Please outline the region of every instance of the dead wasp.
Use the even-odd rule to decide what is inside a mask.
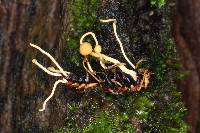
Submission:
[[[123,70],[127,70],[129,72],[127,68],[124,65],[121,69],[119,68],[119,72],[116,72],[118,73],[112,71],[115,66],[119,67],[120,65],[121,64],[119,64],[109,67],[109,69],[106,69],[102,72],[94,72],[91,67],[89,62],[85,58],[83,61],[83,65],[85,69],[89,74],[89,76],[93,78],[92,83],[91,80],[88,80],[88,77],[78,79],[77,77],[70,72],[64,71],[63,69],[51,55],[39,47],[39,46],[32,44],[29,45],[35,48],[48,57],[55,64],[58,69],[56,69],[53,67],[49,67],[47,68],[42,65],[35,59],[32,60],[32,64],[33,63],[43,70],[43,71],[52,76],[59,77],[61,77],[61,79],[57,80],[54,84],[53,88],[50,95],[44,101],[42,109],[39,109],[39,111],[44,111],[46,107],[47,102],[53,97],[55,91],[58,84],[62,83],[66,85],[66,86],[73,87],[79,90],[89,89],[93,89],[97,86],[101,86],[102,87],[104,91],[114,94],[121,94],[125,92],[132,92],[137,90],[138,91],[143,87],[147,87],[149,80],[149,73],[147,72],[143,74],[143,78],[142,79],[138,85],[134,86],[132,80],[136,81],[131,75],[124,72]],[[113,58],[106,56],[103,58],[107,58],[112,61],[114,59]],[[127,75],[123,78],[121,76],[117,76],[121,74],[125,75]],[[103,75],[99,74],[101,73],[105,73]],[[116,60],[117,62],[118,64],[118,60]],[[123,82],[119,81],[123,80]],[[131,87],[131,89],[128,88]]]
[[[78,77],[74,74],[71,73],[67,79],[69,79],[67,80],[69,81],[64,84],[69,87],[76,88],[76,90],[79,90],[92,89],[98,86],[99,84],[99,83],[95,81],[92,77],[89,77],[91,76],[87,74],[83,76],[79,77]]]
[[[122,94],[123,92],[127,92],[140,91],[142,87],[143,88],[147,88],[149,81],[150,75],[149,71],[145,69],[141,72],[137,71],[136,69],[138,65],[142,60],[138,61],[138,64],[137,62],[135,67],[131,62],[126,55],[124,51],[122,43],[119,38],[116,31],[116,23],[117,23],[115,19],[110,19],[106,20],[101,20],[101,22],[113,22],[113,27],[115,36],[120,46],[121,51],[128,64],[132,67],[132,69],[128,69],[125,65],[127,64],[119,62],[118,60],[101,53],[101,46],[98,42],[94,33],[92,32],[88,32],[83,35],[80,40],[80,54],[84,56],[83,65],[85,69],[90,75],[96,79],[96,80],[104,89],[113,94]],[[88,60],[89,56],[95,57],[99,61],[101,70],[103,69],[103,71],[102,72],[94,71],[91,65]],[[91,44],[83,41],[86,36],[89,36],[87,35],[91,35],[96,43],[94,49],[93,49]],[[111,66],[107,66],[108,63]],[[118,70],[114,71],[112,71],[116,69]],[[102,75],[103,72],[103,77]]]
[[[96,81],[93,77],[87,74],[82,76],[83,77],[78,77],[74,74],[70,73],[67,78],[66,76],[65,78],[69,81],[65,83],[66,86],[74,88],[77,90],[94,89],[98,86],[102,88],[104,92],[105,92],[117,95],[119,94],[135,92],[136,91],[141,91],[139,90],[143,87],[145,88],[148,86],[144,84],[147,82],[145,80],[149,78],[148,72],[144,70],[141,71],[138,75],[137,81],[133,80],[133,78],[129,75],[123,72],[118,68],[116,67],[111,68],[113,69],[101,69],[101,71],[96,72],[98,76],[98,80],[99,79],[102,81],[100,82]],[[87,64],[87,60],[86,59],[84,63]]]
[[[98,80],[97,82],[99,83],[92,87],[99,86],[106,92],[117,95],[119,94],[135,92],[136,91],[140,91],[142,87],[143,88],[147,88],[149,77],[150,76],[148,71],[144,69],[140,69],[137,74],[137,80],[135,81],[130,75],[125,73],[115,66],[112,67],[108,69],[100,69],[97,73],[97,70],[94,75],[95,75]],[[86,60],[85,59],[84,64],[86,64],[89,62]],[[93,80],[95,80],[94,77]],[[99,63],[94,63],[97,64]],[[97,67],[98,68],[101,66]],[[99,80],[100,82],[98,82]],[[94,70],[93,71],[94,73]]]
[[[42,109],[39,109],[39,111],[44,111],[46,107],[46,103],[51,99],[55,91],[58,84],[62,83],[67,86],[77,88],[75,89],[80,90],[96,88],[96,86],[101,86],[104,91],[114,94],[121,94],[126,92],[130,92],[139,91],[143,88],[147,88],[149,83],[150,73],[144,69],[143,72],[139,72],[136,70],[137,66],[133,65],[130,61],[126,55],[124,51],[123,46],[117,34],[116,29],[116,19],[109,19],[107,20],[101,20],[101,22],[113,22],[113,27],[115,36],[120,46],[121,51],[124,57],[127,62],[133,69],[128,69],[125,65],[127,64],[119,62],[118,60],[101,53],[101,45],[99,45],[95,35],[93,32],[86,33],[81,37],[80,42],[80,54],[84,56],[83,62],[83,66],[87,74],[84,78],[77,78],[73,73],[65,71],[51,55],[38,46],[30,43],[30,46],[38,50],[43,54],[47,56],[53,62],[57,68],[49,67],[47,68],[42,65],[35,59],[31,61],[49,75],[62,78],[55,82],[52,90],[50,95],[44,101]],[[95,57],[100,64],[98,70],[94,71],[89,61],[88,60],[89,56]],[[83,41],[86,36],[91,35],[95,41],[96,45],[93,49],[91,44]]]

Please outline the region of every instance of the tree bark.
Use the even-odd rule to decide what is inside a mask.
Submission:
[[[50,64],[50,61],[39,52],[29,47],[29,43],[35,43],[53,55],[59,52],[59,57],[62,57],[62,49],[54,50],[56,48],[60,48],[64,47],[60,43],[62,31],[68,29],[69,18],[67,12],[67,4],[65,0],[31,0],[11,1],[1,0],[0,3],[0,132],[48,132],[58,127],[61,127],[64,123],[63,115],[66,110],[66,108],[60,99],[53,100],[48,103],[48,107],[45,113],[37,111],[41,108],[44,98],[48,96],[53,85],[52,80],[45,77],[49,77],[31,63],[32,58],[36,58],[45,65]],[[190,71],[190,74],[182,85],[186,104],[189,110],[187,119],[192,127],[192,132],[196,131],[199,109],[200,79],[200,62],[197,60],[200,59],[200,37],[200,24],[200,2],[194,1],[179,0],[174,31],[177,44],[182,62],[185,69]]]
[[[189,124],[191,127],[191,132],[194,133],[198,132],[197,129],[198,122],[200,118],[199,119],[200,107],[200,51],[200,1],[195,1],[179,0],[178,2],[176,11],[174,19],[174,35],[177,46],[178,52],[180,56],[180,60],[183,66],[184,71],[188,71],[189,73],[185,80],[181,82],[180,87],[182,90],[183,94],[183,98],[185,102],[188,109],[187,120]]]
[[[62,22],[66,20],[67,15],[65,14],[66,6],[65,1],[59,0],[31,0],[11,1],[1,0],[0,3],[0,75],[0,132],[4,133],[15,132],[46,132],[63,123],[62,113],[59,113],[59,107],[57,110],[50,108],[44,113],[39,113],[37,108],[41,108],[41,104],[44,99],[44,95],[46,96],[50,93],[50,89],[45,91],[40,88],[51,88],[53,84],[48,85],[49,80],[46,77],[46,83],[40,81],[45,78],[40,72],[42,72],[31,63],[32,58],[40,57],[44,63],[47,61],[42,54],[29,47],[29,43],[36,43],[54,55],[58,51],[53,50],[58,47],[59,42],[62,29]],[[37,78],[36,74],[40,75]]]

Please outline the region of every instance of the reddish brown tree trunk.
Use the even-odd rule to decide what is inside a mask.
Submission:
[[[197,127],[199,119],[200,107],[200,53],[200,1],[198,0],[197,1],[191,0],[179,0],[177,4],[176,14],[174,20],[174,33],[177,46],[180,57],[181,62],[182,62],[184,70],[189,72],[189,74],[183,82],[181,83],[180,88],[182,88],[184,100],[188,109],[187,120],[189,123],[191,127],[191,132],[194,133],[198,132]]]
[[[50,130],[59,125],[63,123],[62,115],[59,115],[59,107],[57,111],[50,108],[44,113],[39,113],[37,108],[41,107],[42,100],[44,100],[44,96],[47,96],[51,90],[43,90],[40,88],[51,88],[48,84],[48,79],[46,79],[47,83],[41,82],[39,78],[35,76],[37,68],[32,65],[31,60],[36,57],[36,52],[38,57],[45,58],[38,52],[29,47],[29,43],[31,42],[39,44],[39,45],[52,53],[52,48],[57,48],[60,37],[61,32],[62,24],[66,16],[62,15],[66,8],[66,3],[60,0],[31,0],[11,1],[1,0],[0,3],[0,132],[4,133],[15,132],[44,132]],[[41,92],[46,94],[43,94],[42,98],[41,96]]]

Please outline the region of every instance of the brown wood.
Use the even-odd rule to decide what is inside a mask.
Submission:
[[[45,113],[38,112],[38,109],[41,108],[44,96],[48,96],[53,85],[48,78],[41,80],[41,78],[49,77],[31,63],[32,58],[43,59],[45,63],[50,63],[49,59],[44,56],[39,52],[29,46],[29,42],[36,43],[43,48],[48,51],[53,55],[59,50],[53,52],[53,48],[58,48],[62,30],[62,22],[66,20],[67,15],[65,14],[66,6],[67,4],[60,0],[29,0],[11,1],[1,0],[0,3],[0,132],[4,133],[15,132],[46,132],[64,123],[62,115],[63,113],[58,106],[58,109],[52,108],[51,104],[48,104],[49,107]],[[42,82],[46,80],[46,83]]]
[[[189,73],[185,80],[181,82],[180,87],[182,90],[183,94],[183,98],[188,109],[187,120],[189,123],[191,127],[191,131],[192,133],[196,133],[197,131],[197,127],[199,119],[200,107],[200,53],[200,1],[198,0],[197,1],[191,0],[178,0],[176,12],[174,19],[174,28],[173,26],[175,40],[177,45],[178,52],[180,56],[180,60],[183,66],[184,71],[190,72]]]

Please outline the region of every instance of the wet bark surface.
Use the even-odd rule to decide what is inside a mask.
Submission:
[[[70,14],[66,14],[71,11],[69,11],[70,2],[53,0],[49,1],[30,1],[11,2],[1,1],[0,6],[0,13],[1,17],[0,32],[0,77],[1,81],[0,86],[0,124],[1,132],[43,132],[52,131],[60,126],[61,128],[64,123],[64,116],[67,111],[66,108],[66,96],[69,103],[71,97],[72,101],[76,101],[77,95],[70,94],[60,98],[56,95],[48,104],[48,108],[43,112],[38,112],[38,109],[41,108],[43,100],[48,96],[55,80],[51,78],[38,68],[31,63],[31,59],[35,58],[45,66],[51,64],[51,61],[36,50],[32,49],[29,45],[30,42],[38,45],[47,51],[64,64],[71,70],[76,69],[68,63],[65,64],[65,60],[62,56],[63,53],[67,55],[63,47],[61,36],[62,31],[68,32],[69,28]],[[131,53],[136,47],[131,45],[130,38],[126,30],[131,33],[135,30],[131,23],[136,23],[140,24],[140,22],[133,22],[134,18],[130,18],[128,14],[127,3],[124,3],[118,0],[113,0],[111,1],[103,1],[98,11],[98,18],[104,18],[106,19],[114,17],[118,20],[117,27],[123,42],[127,44],[125,47],[128,56],[133,60],[133,56],[137,58],[137,54]],[[123,59],[123,56],[118,56],[120,52],[119,47],[112,32],[112,28],[111,24],[104,24],[103,29],[109,29],[104,31],[97,31],[98,39],[103,42],[104,51],[108,55]],[[87,108],[80,109],[78,113],[73,116],[68,115],[69,119],[75,119],[78,127],[83,126],[92,113],[93,110],[88,105]],[[88,93],[83,99],[88,99],[84,101],[91,101],[91,104],[95,98],[104,109],[112,103],[106,103],[101,95]],[[137,127],[139,132],[141,132],[141,125],[139,125],[136,118],[132,123],[132,124]],[[137,2],[138,10],[146,4],[147,3],[143,1],[142,3]],[[149,8],[143,19],[148,19],[148,13],[150,10]],[[132,16],[136,10],[131,10],[131,14]],[[69,50],[65,50],[69,53],[74,54]],[[138,15],[132,17],[140,17]],[[136,49],[134,52],[138,52]]]
[[[188,72],[188,73],[185,80],[180,83],[180,88],[182,88],[183,96],[183,98],[185,102],[188,109],[187,120],[192,127],[191,132],[194,133],[198,132],[200,129],[197,129],[198,124],[200,120],[200,66],[200,51],[199,53],[200,45],[200,29],[200,1],[195,1],[179,0],[177,4],[176,15],[175,13],[174,20],[174,33],[175,39],[180,57],[181,62],[183,65],[183,69]]]

